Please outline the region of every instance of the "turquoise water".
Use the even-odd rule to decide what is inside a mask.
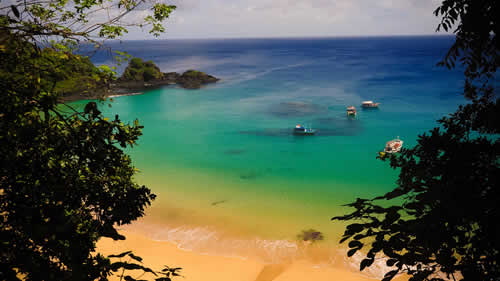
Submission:
[[[372,197],[388,191],[395,187],[398,172],[375,158],[387,141],[399,136],[407,147],[414,146],[418,135],[435,126],[435,120],[452,111],[462,102],[460,71],[448,71],[435,66],[454,39],[450,37],[392,37],[386,38],[185,40],[175,41],[131,41],[111,46],[158,63],[162,71],[181,71],[191,68],[203,70],[222,79],[219,83],[196,90],[186,90],[175,87],[166,87],[145,92],[141,95],[114,98],[111,108],[103,107],[105,114],[119,114],[122,120],[132,121],[137,118],[145,127],[138,146],[130,151],[135,164],[142,172],[136,177],[139,182],[148,185],[159,197],[144,222],[150,235],[156,239],[174,240],[186,247],[208,249],[207,233],[219,233],[216,240],[231,253],[238,250],[222,241],[262,239],[269,241],[292,241],[302,229],[314,228],[325,233],[325,244],[333,248],[342,230],[343,224],[330,222],[330,218],[347,211],[341,205],[353,201],[357,197]],[[294,136],[291,130],[297,124],[307,124],[318,130],[315,136]],[[382,103],[378,110],[362,110],[359,106],[364,99]],[[358,107],[357,118],[347,118],[345,108],[351,105]],[[110,63],[103,53],[92,58],[98,63]],[[222,239],[221,232],[233,238]]]

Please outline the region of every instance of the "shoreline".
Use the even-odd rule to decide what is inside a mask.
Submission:
[[[64,102],[69,102],[81,100],[112,98],[122,96],[129,96],[143,94],[147,91],[169,86],[177,86],[185,89],[196,90],[213,83],[220,81],[220,79],[202,72],[194,70],[189,70],[181,74],[174,72],[164,73],[160,72],[163,77],[146,82],[142,80],[135,81],[130,79],[130,81],[119,78],[113,83],[93,89],[91,94],[85,94],[79,91],[66,93],[60,97],[60,100]]]
[[[140,95],[145,94],[146,91],[152,90],[173,85],[176,84],[163,84],[159,85],[127,88],[121,87],[113,87],[110,89],[98,89],[94,91],[94,94],[90,95],[85,95],[81,93],[73,93],[62,96],[59,99],[63,102],[71,102],[83,100],[103,99],[120,97],[123,96],[129,96]]]
[[[108,238],[101,239],[97,244],[97,250],[104,255],[116,254],[130,250],[144,259],[144,265],[155,270],[161,270],[164,265],[172,267],[182,267],[181,275],[185,277],[177,280],[196,281],[300,281],[306,280],[328,281],[333,279],[347,281],[372,281],[377,279],[364,276],[360,273],[355,273],[347,268],[318,265],[304,259],[300,259],[276,264],[268,263],[252,258],[231,257],[200,253],[181,249],[175,243],[164,241],[155,241],[143,235],[128,231],[120,231],[128,238],[123,241],[114,241]],[[406,280],[403,276],[393,280]],[[110,280],[119,280],[116,276]],[[154,276],[146,276],[142,278],[150,278]]]
[[[109,98],[112,98],[124,96],[130,96],[141,95],[145,93],[143,92],[131,92],[133,93],[117,94],[111,94],[105,97]]]

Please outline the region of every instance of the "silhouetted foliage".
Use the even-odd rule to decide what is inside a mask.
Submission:
[[[155,281],[170,281],[175,277],[181,277],[180,272],[182,268],[178,267],[173,268],[166,265],[164,267],[161,271],[155,271],[149,268],[142,265],[142,258],[133,254],[131,251],[127,251],[120,254],[114,255],[109,255],[108,258],[114,259],[118,258],[120,260],[113,263],[109,266],[114,273],[120,271],[117,277],[121,280],[130,281],[140,281],[145,279],[137,279],[142,278],[147,274],[152,275]],[[129,259],[127,261],[123,261],[124,257]],[[134,277],[132,275],[138,275]]]
[[[67,106],[68,112],[63,112],[57,101],[57,94],[49,91],[57,81],[52,70],[62,61],[50,59],[34,45],[9,34],[3,34],[1,41],[6,48],[0,52],[0,87],[2,91],[0,98],[0,153],[1,157],[0,190],[0,261],[2,268],[0,279],[17,279],[20,272],[25,280],[106,280],[107,275],[122,266],[99,254],[93,255],[96,241],[103,236],[118,240],[126,239],[115,230],[117,225],[127,224],[144,215],[144,210],[155,197],[148,188],[137,184],[131,179],[135,172],[130,159],[120,148],[134,145],[141,133],[141,126],[136,122],[132,125],[124,125],[117,115],[112,121],[102,116],[96,102],[90,102],[80,111]],[[75,60],[70,55],[65,60]]]
[[[107,65],[96,69],[87,58],[72,54],[74,44],[81,41],[99,43],[92,38],[97,34],[102,38],[114,38],[126,32],[123,21],[111,18],[103,23],[88,23],[88,15],[103,9],[97,1],[28,1],[0,5],[0,241],[0,280],[106,280],[114,271],[137,270],[159,275],[141,264],[141,258],[129,252],[107,257],[95,252],[97,241],[104,236],[118,241],[126,238],[117,232],[117,226],[127,224],[144,215],[144,210],[155,198],[150,189],[132,181],[136,171],[129,156],[122,149],[135,145],[142,128],[136,120],[133,124],[125,124],[117,117],[108,120],[101,113],[96,102],[88,102],[81,110],[58,102],[65,82],[74,78],[81,83],[82,75],[94,83],[110,83],[114,73]],[[162,31],[161,23],[174,7],[155,2],[145,21],[155,34]],[[140,5],[150,3],[149,1],[110,2],[119,18]],[[115,260],[126,256],[132,260],[125,262]],[[136,280],[129,275],[125,280]]]
[[[470,102],[460,107],[456,112],[438,121],[441,127],[419,136],[417,145],[410,149],[403,149],[400,155],[389,157],[391,168],[401,168],[396,189],[382,196],[371,199],[359,199],[347,205],[356,209],[351,214],[331,218],[337,220],[358,221],[347,226],[341,242],[349,240],[348,257],[367,246],[366,257],[361,261],[360,269],[370,266],[378,254],[385,257],[389,268],[383,280],[388,281],[401,272],[409,273],[411,281],[426,280],[500,280],[500,242],[498,238],[500,231],[500,205],[497,201],[500,197],[500,141],[498,137],[500,122],[499,98],[495,83],[496,71],[500,62],[500,46],[497,36],[499,29],[500,2],[495,0],[445,0],[434,13],[443,19],[438,28],[449,30],[455,27],[456,40],[441,64],[453,69],[457,61],[464,67],[464,96]]]
[[[181,276],[180,273],[181,268],[177,267],[178,268],[173,268],[165,265],[163,269],[159,272],[158,273],[157,271],[158,275],[162,275],[164,276],[155,279],[155,281],[171,281],[171,278]]]

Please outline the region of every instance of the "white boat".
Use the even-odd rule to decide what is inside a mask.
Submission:
[[[350,116],[356,116],[357,113],[355,107],[353,106],[348,106],[346,112],[347,110],[347,115]]]
[[[309,128],[303,126],[299,124],[294,128],[293,134],[294,133],[296,135],[314,135],[316,131],[316,130],[313,129],[309,127]]]
[[[361,106],[364,108],[378,108],[378,107],[380,103],[375,103],[372,101],[363,101]]]
[[[399,135],[397,138],[387,142],[383,152],[388,153],[390,154],[399,152],[401,149],[403,145],[403,141],[399,139]]]

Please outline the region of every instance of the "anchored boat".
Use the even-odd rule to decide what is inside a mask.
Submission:
[[[303,126],[299,124],[294,128],[293,133],[295,135],[314,135],[316,131],[316,130],[313,129],[309,127],[309,128]]]
[[[350,116],[356,116],[357,112],[356,113],[356,108],[354,106],[350,106],[348,107],[347,108],[347,115]]]
[[[375,103],[372,101],[363,101],[361,106],[364,108],[378,108],[378,107],[380,103]]]
[[[383,151],[379,153],[381,157],[383,157],[387,154],[391,154],[396,153],[400,151],[403,145],[403,141],[399,139],[399,135],[397,138],[387,142],[385,147]]]

